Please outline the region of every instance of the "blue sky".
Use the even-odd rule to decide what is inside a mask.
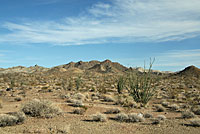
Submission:
[[[120,63],[126,66],[130,66],[134,67],[143,66],[145,60],[148,64],[149,58],[156,58],[153,69],[175,71],[180,70],[190,65],[194,65],[200,67],[200,4],[200,0],[0,0],[0,67],[4,68],[21,65],[24,66],[31,66],[36,64],[47,67],[65,64],[72,61],[80,61],[101,60],[109,59]]]

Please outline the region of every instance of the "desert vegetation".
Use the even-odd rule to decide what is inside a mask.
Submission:
[[[163,130],[168,131],[174,130],[170,133],[182,133],[183,131],[189,133],[198,133],[200,129],[199,125],[200,111],[200,69],[193,66],[188,67],[180,72],[173,73],[169,73],[152,70],[153,62],[150,62],[150,67],[141,71],[136,68],[128,68],[117,63],[107,60],[102,62],[96,61],[71,63],[51,68],[45,68],[38,66],[28,68],[22,67],[16,67],[0,70],[0,133],[42,133],[46,134],[53,133],[70,133],[74,134],[79,133],[109,133],[123,133],[127,134],[132,133],[164,133]]]

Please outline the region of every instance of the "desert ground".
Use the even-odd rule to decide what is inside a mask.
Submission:
[[[149,70],[145,70],[141,68],[129,68],[109,60],[106,60],[101,62],[97,61],[83,62],[81,61],[76,63],[72,62],[67,64],[49,68],[45,68],[37,65],[30,67],[25,67],[19,66],[5,69],[0,67],[0,133],[3,134],[91,134],[196,134],[200,133],[200,69],[194,66],[190,66],[178,72],[166,72]]]

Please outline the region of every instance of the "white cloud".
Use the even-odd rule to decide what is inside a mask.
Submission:
[[[194,49],[190,50],[175,50],[167,51],[162,53],[158,53],[152,56],[153,59],[155,56],[155,61],[153,65],[153,69],[159,69],[163,71],[177,71],[183,69],[188,66],[193,65],[200,67],[200,49]],[[147,68],[148,68],[150,60],[150,57],[146,56],[148,57],[134,58],[130,58],[114,59],[117,61],[121,63],[126,66],[135,67],[143,67],[145,62]]]
[[[1,27],[10,30],[10,33],[4,34],[0,34],[0,42],[15,43],[21,44],[34,43],[47,43],[57,45],[78,45],[89,44],[114,43],[122,43],[142,41],[151,41],[158,42],[174,40],[181,40],[198,36],[200,35],[200,7],[199,9],[200,1],[198,0],[130,0],[113,0],[111,4],[105,3],[98,3],[87,9],[87,13],[85,15],[72,17],[67,17],[62,20],[58,21],[28,21],[20,23],[7,22]]]
[[[175,50],[164,53],[157,56],[157,62],[156,66],[160,66],[161,67],[165,66],[170,67],[185,67],[191,65],[193,65],[200,66],[200,60],[199,62],[200,56],[200,49],[195,49],[191,50]]]

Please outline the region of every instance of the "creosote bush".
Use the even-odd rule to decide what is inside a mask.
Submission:
[[[33,100],[32,100],[26,103],[22,106],[22,111],[27,115],[34,117],[42,117],[49,118],[54,116],[57,115],[61,114],[61,112],[62,112],[60,108],[55,105],[50,101],[46,100],[41,100],[35,99]]]

